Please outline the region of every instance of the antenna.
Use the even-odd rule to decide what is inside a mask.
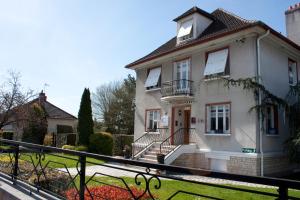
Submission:
[[[49,87],[50,85],[46,83],[44,83],[43,90],[45,94],[46,92],[46,87]]]

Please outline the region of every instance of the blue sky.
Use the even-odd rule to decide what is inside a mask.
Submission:
[[[81,95],[85,86],[94,91],[97,86],[110,81],[119,80],[126,77],[128,73],[135,73],[124,68],[125,65],[143,56],[156,48],[175,35],[176,25],[173,19],[195,5],[209,12],[221,7],[244,18],[260,20],[266,23],[278,31],[285,34],[285,23],[284,12],[289,6],[299,2],[299,0],[200,0],[155,0],[149,1],[141,0],[32,0],[0,0],[0,80],[4,78],[8,70],[12,69],[21,73],[23,86],[38,91],[42,90],[45,83],[49,85],[46,90],[49,101],[71,113],[77,116]]]

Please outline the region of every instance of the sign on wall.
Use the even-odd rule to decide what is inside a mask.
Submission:
[[[169,126],[168,120],[169,122],[168,117],[168,115],[163,115],[161,118],[161,126],[165,127]]]
[[[254,148],[242,148],[242,152],[245,153],[256,153],[256,149]]]

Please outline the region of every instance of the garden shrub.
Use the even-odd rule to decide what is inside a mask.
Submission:
[[[64,145],[63,144],[62,149],[72,150],[75,150],[75,146],[69,145]]]
[[[128,190],[124,188],[124,189],[119,188],[111,186],[101,185],[103,186],[90,187],[89,189],[89,193],[86,189],[85,192],[85,199],[88,200],[101,200],[105,199],[114,200],[130,200],[134,199]],[[66,198],[69,200],[79,200],[79,196],[76,189],[74,188],[67,190],[65,193]],[[130,189],[135,197],[137,197],[141,196],[144,192],[144,190],[136,188],[137,187],[130,187]],[[140,198],[138,199],[145,200],[152,199],[147,192]],[[93,197],[90,196],[90,194],[93,194]]]
[[[47,135],[46,133],[44,140],[43,145],[48,146],[52,146],[53,144],[53,134],[49,133]]]
[[[118,134],[114,134],[113,137],[113,155],[123,156],[124,155],[123,151],[126,145],[130,147],[131,147],[134,140],[133,137],[133,135]]]
[[[4,139],[13,140],[13,134],[15,133],[11,132],[9,132],[3,131],[5,132],[0,132],[1,137]]]
[[[78,151],[83,151],[87,152],[88,151],[88,147],[86,146],[81,145],[79,146],[75,146],[75,150]]]
[[[90,135],[89,140],[89,151],[93,153],[96,153],[106,155],[112,155],[113,141],[112,135],[110,133],[104,132],[100,132]]]

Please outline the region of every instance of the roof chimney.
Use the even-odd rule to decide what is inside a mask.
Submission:
[[[286,27],[287,37],[291,40],[299,45],[300,45],[300,3],[298,3],[293,6],[289,6],[288,10],[285,12],[286,20]]]
[[[47,98],[47,97],[43,91],[43,89],[39,95],[39,102],[42,103],[46,102]]]

